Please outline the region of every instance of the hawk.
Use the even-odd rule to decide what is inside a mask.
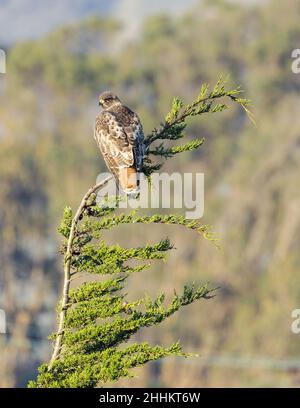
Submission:
[[[99,104],[102,108],[96,119],[94,137],[109,170],[114,176],[118,186],[120,185],[126,194],[136,193],[139,188],[138,173],[142,172],[144,151],[144,137],[142,125],[137,114],[122,104],[119,98],[111,92],[105,91],[99,97]]]

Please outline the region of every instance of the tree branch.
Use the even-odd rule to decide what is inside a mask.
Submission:
[[[61,351],[64,332],[64,326],[69,300],[69,292],[71,280],[71,268],[72,250],[72,246],[76,231],[76,227],[82,215],[85,208],[86,208],[87,202],[91,195],[99,190],[111,180],[114,176],[109,176],[89,189],[83,198],[72,221],[72,222],[68,239],[67,248],[64,259],[64,278],[63,293],[61,309],[59,318],[59,322],[57,334],[53,352],[48,368],[50,370],[52,367],[54,362],[59,356]]]

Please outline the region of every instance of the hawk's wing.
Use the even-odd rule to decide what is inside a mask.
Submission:
[[[143,165],[144,147],[144,138],[143,129],[140,121],[138,116],[134,113],[133,112],[132,119],[130,126],[124,128],[127,135],[130,144],[131,144],[133,148],[134,158],[136,169],[139,172],[143,171],[142,170]]]
[[[132,167],[134,164],[134,157],[133,146],[123,127],[119,122],[116,116],[112,112],[106,111],[102,111],[96,118],[94,137],[100,149],[106,163],[110,171],[118,178],[120,168]]]

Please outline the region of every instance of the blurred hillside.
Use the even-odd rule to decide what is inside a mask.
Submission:
[[[7,74],[0,76],[0,203],[0,308],[6,309],[9,326],[9,335],[0,337],[3,362],[0,367],[0,386],[23,386],[35,373],[36,366],[50,355],[47,336],[55,326],[55,307],[62,277],[56,229],[65,204],[75,205],[105,166],[96,149],[92,135],[93,120],[97,111],[97,95],[101,90],[111,88],[141,116],[147,134],[163,118],[174,95],[181,95],[188,101],[196,95],[202,82],[214,83],[221,73],[230,75],[231,84],[240,84],[253,101],[257,127],[250,123],[243,111],[236,107],[212,118],[208,116],[189,124],[189,136],[204,136],[207,140],[200,151],[169,165],[168,170],[205,172],[205,213],[203,223],[211,223],[221,238],[223,253],[199,238],[192,240],[189,232],[172,228],[126,229],[108,232],[108,240],[129,245],[169,236],[176,246],[167,263],[132,278],[129,290],[132,296],[145,291],[145,278],[149,295],[164,291],[171,293],[188,281],[208,281],[221,288],[216,299],[193,305],[172,318],[158,329],[144,329],[138,340],[168,344],[180,338],[185,350],[199,353],[201,358],[189,360],[168,360],[136,371],[138,378],[119,384],[171,386],[300,386],[300,337],[291,333],[291,310],[300,307],[300,211],[299,181],[300,175],[300,76],[291,72],[291,51],[300,46],[300,5],[297,0],[275,1],[244,6],[223,1],[205,2],[182,16],[161,15],[147,19],[138,40],[111,55],[108,48],[121,29],[117,21],[92,17],[54,31],[39,39],[16,43],[9,49]]]

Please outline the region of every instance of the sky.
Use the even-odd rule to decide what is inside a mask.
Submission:
[[[135,36],[138,31],[140,22],[146,17],[155,14],[166,12],[174,14],[181,14],[196,4],[201,0],[108,0],[42,0],[38,1],[34,0],[0,0],[0,46],[7,46],[17,41],[38,37],[50,31],[54,28],[65,24],[80,20],[94,14],[101,16],[110,16],[123,22],[125,26],[125,36],[128,38]]]

